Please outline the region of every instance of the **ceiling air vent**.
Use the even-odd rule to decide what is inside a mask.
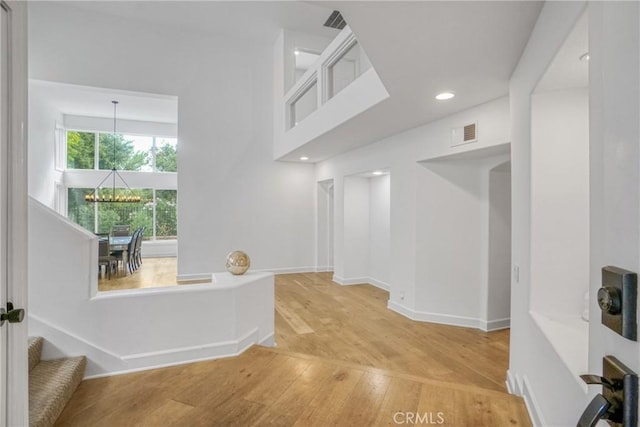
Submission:
[[[452,129],[452,146],[455,146],[475,142],[477,142],[477,123],[472,123],[464,126]]]
[[[333,28],[341,30],[346,26],[346,22],[339,11],[335,10],[334,10],[324,24],[325,27]]]

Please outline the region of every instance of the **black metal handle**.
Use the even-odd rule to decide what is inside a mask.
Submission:
[[[597,375],[587,374],[585,375],[580,375],[580,378],[587,384],[594,384],[601,385],[610,389],[614,391],[622,390],[623,384],[621,381],[611,380]]]
[[[577,427],[594,427],[600,419],[607,418],[606,415],[611,405],[611,404],[602,394],[597,394],[587,407],[580,418],[578,422]]]
[[[14,309],[12,303],[8,301],[7,306],[7,310],[0,308],[0,326],[2,326],[5,321],[11,323],[21,323],[24,319],[25,313],[24,309]]]

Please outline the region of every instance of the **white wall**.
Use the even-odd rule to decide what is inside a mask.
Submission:
[[[531,190],[533,194],[531,212],[531,277],[532,283],[531,308],[542,313],[564,316],[581,317],[584,295],[588,288],[589,258],[589,142],[588,96],[587,88],[579,88],[538,93],[532,97],[531,140]]]
[[[316,267],[319,271],[333,271],[333,221],[334,217],[333,196],[333,181],[318,182],[317,193],[317,209],[316,226],[317,230],[316,241],[317,242]]]
[[[226,256],[231,250],[242,249],[250,255],[254,269],[312,269],[314,265],[314,215],[315,211],[313,165],[273,163],[273,53],[270,46],[182,30],[174,30],[105,15],[95,16],[72,6],[55,3],[30,3],[30,78],[93,86],[178,96],[179,181],[178,192],[179,274],[195,274],[223,270]]]
[[[532,231],[532,208],[536,201],[536,194],[532,190],[532,175],[535,167],[532,163],[531,95],[557,52],[584,11],[585,2],[546,2],[544,6],[525,50],[512,76],[510,83],[512,183],[512,260],[513,266],[511,306],[511,344],[508,386],[511,391],[524,397],[535,425],[574,425],[588,402],[586,388],[566,365],[530,315],[532,290],[537,284],[532,281],[531,259]]]
[[[369,180],[364,177],[344,177],[344,199],[343,206],[344,210],[343,229],[343,269],[334,271],[335,276],[341,281],[361,282],[366,280],[369,276],[369,217],[370,205]]]
[[[391,258],[390,249],[390,186],[391,176],[387,174],[376,177],[369,178],[369,200],[370,204],[369,211],[369,267],[368,272],[369,280],[384,288],[388,288]]]
[[[640,100],[640,6],[637,2],[594,2],[589,5],[589,31],[590,51],[593,58],[590,62],[590,114],[591,206],[590,215],[591,258],[590,289],[592,296],[601,285],[601,268],[605,265],[615,265],[640,274],[640,198],[638,190],[640,179]],[[640,344],[623,338],[601,325],[592,314],[589,335],[590,343],[589,372],[601,373],[601,357],[611,353],[636,373],[640,373]],[[598,313],[596,298],[591,298],[591,313]]]
[[[489,259],[487,303],[487,312],[486,317],[489,322],[510,318],[511,284],[511,182],[510,163],[505,163],[490,170],[489,177]]]
[[[424,262],[422,245],[427,239],[418,244],[419,231],[424,228],[427,220],[421,216],[429,204],[434,206],[447,201],[429,197],[429,188],[442,185],[439,195],[448,198],[449,188],[441,182],[445,180],[418,162],[438,157],[487,150],[494,155],[499,152],[508,154],[509,127],[507,98],[503,98],[385,139],[363,148],[351,151],[318,164],[316,176],[317,182],[333,178],[335,191],[335,271],[340,273],[345,257],[343,251],[344,231],[343,205],[346,201],[346,177],[366,171],[390,169],[392,178],[389,185],[390,197],[390,251],[389,267],[390,307],[410,317],[423,320],[446,322],[478,327],[486,327],[486,319],[480,319],[480,314],[487,303],[479,298],[472,302],[473,306],[464,308],[464,314],[456,307],[457,313],[465,318],[450,318],[445,311],[427,312],[429,301],[421,288],[429,284],[429,277],[416,267]],[[471,122],[478,122],[479,139],[477,143],[451,147],[451,129]],[[488,234],[488,203],[485,192],[482,227]],[[484,282],[486,287],[486,270],[488,241],[485,235],[483,254],[478,253],[477,259],[484,257]],[[480,209],[481,201],[474,201],[474,195],[464,195],[464,190],[458,189],[462,197]],[[488,188],[488,169],[494,165],[484,165],[484,186]],[[453,228],[448,218],[444,218],[448,228]],[[465,275],[469,273],[456,270],[456,274]],[[477,287],[483,286],[479,281],[473,284]],[[448,298],[454,302],[453,292]],[[481,294],[472,288],[471,293]],[[476,178],[480,172],[472,172]]]
[[[28,189],[29,195],[51,208],[55,208],[55,188],[56,182],[62,182],[62,171],[55,168],[55,150],[56,124],[63,127],[63,116],[61,112],[36,93],[29,91],[29,144],[28,148],[29,176]]]
[[[47,343],[43,353],[44,359],[73,355],[86,355],[88,359],[87,376],[106,375],[124,371],[145,369],[197,360],[230,356],[240,353],[250,345],[258,343],[274,345],[273,273],[249,273],[239,277],[224,273],[214,276],[214,285],[185,285],[152,289],[97,292],[97,270],[98,258],[97,237],[34,200],[29,201],[29,262],[39,267],[29,270],[29,334],[44,336]],[[176,311],[176,307],[190,307],[185,311]],[[54,248],[46,243],[56,241]]]
[[[454,157],[446,160],[423,162],[424,168],[419,177],[417,199],[416,258],[416,275],[419,280],[416,290],[416,307],[420,307],[418,315],[424,319],[487,329],[498,329],[509,326],[508,307],[509,303],[504,294],[504,287],[493,287],[488,280],[492,265],[490,257],[490,215],[491,211],[490,188],[490,170],[496,165],[508,160],[508,153],[473,159],[458,159]],[[503,303],[493,309],[507,314],[500,317],[489,316],[488,303],[494,299],[496,292]],[[503,253],[509,248],[501,248]]]

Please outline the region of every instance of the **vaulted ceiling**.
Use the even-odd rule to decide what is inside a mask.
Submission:
[[[123,19],[131,19],[193,31],[199,31],[240,38],[263,44],[272,44],[281,28],[334,37],[338,32],[322,25],[332,10],[339,9],[367,54],[390,96],[387,100],[318,138],[306,146],[304,155],[320,160],[399,132],[430,122],[507,94],[509,78],[525,46],[542,6],[540,1],[326,1],[311,2],[270,1],[236,2],[230,1],[186,2],[113,2],[94,1],[90,2],[66,2],[67,5]],[[444,90],[454,91],[457,97],[447,102],[436,101],[433,96]],[[301,153],[292,152],[285,159],[297,159]]]

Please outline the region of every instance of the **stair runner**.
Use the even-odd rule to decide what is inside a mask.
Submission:
[[[52,427],[83,378],[87,360],[84,356],[47,360],[40,360],[44,341],[42,337],[29,338],[29,420],[30,427]]]

